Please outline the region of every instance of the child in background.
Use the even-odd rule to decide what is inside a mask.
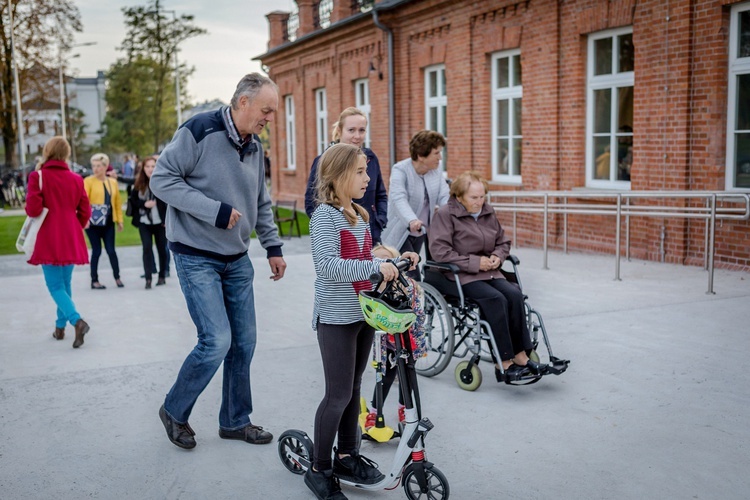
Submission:
[[[417,317],[410,330],[410,337],[412,344],[413,355],[415,360],[424,355],[425,349],[423,297],[422,289],[416,281],[411,278],[405,276],[410,286],[404,291],[411,301],[411,305]],[[376,357],[381,356],[381,361],[384,371],[382,382],[382,401],[384,405],[391,387],[397,375],[397,369],[395,357],[395,347],[393,336],[383,334],[381,338],[381,348],[372,354]],[[385,245],[378,245],[373,248],[372,254],[376,257],[384,259],[394,259],[399,257],[398,251],[393,247]],[[374,391],[369,412],[365,422],[365,430],[375,426],[377,417],[377,405],[376,392]],[[399,390],[398,419],[400,424],[405,419],[403,396]],[[385,284],[380,287],[384,288]]]
[[[398,277],[398,271],[392,263],[372,257],[372,243],[366,210],[351,200],[363,197],[369,181],[366,169],[366,157],[357,146],[342,143],[330,147],[320,158],[317,183],[318,206],[309,221],[313,261],[316,273],[314,313],[312,327],[316,330],[324,369],[325,395],[318,408],[315,417],[313,463],[305,475],[305,483],[319,499],[341,500],[346,498],[340,489],[338,477],[357,483],[374,484],[385,478],[374,462],[358,454],[357,432],[362,374],[367,365],[374,334],[373,328],[365,322],[358,298],[358,292],[373,289],[368,277],[379,271],[387,282]],[[412,269],[416,264],[419,256],[409,251],[402,256],[412,261]],[[332,447],[338,433],[338,449]]]

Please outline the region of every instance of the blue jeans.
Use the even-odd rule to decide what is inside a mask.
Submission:
[[[196,400],[206,387],[223,361],[224,365],[222,401],[219,417],[219,426],[225,430],[236,430],[249,425],[252,406],[250,378],[250,365],[256,345],[256,323],[253,288],[254,269],[248,256],[227,264],[208,257],[174,253],[175,266],[190,315],[197,329],[198,343],[184,361],[176,381],[166,397],[164,408],[172,419],[182,424],[187,422]]]
[[[74,265],[58,266],[60,265],[42,265],[42,268],[46,285],[53,299],[57,306],[57,319],[55,324],[57,328],[64,328],[68,322],[73,326],[80,319],[80,315],[77,311],[72,299],[71,281]]]

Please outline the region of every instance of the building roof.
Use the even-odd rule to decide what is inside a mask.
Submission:
[[[271,49],[264,53],[253,58],[253,60],[260,60],[267,57],[287,49],[324,34],[343,27],[347,25],[365,18],[370,17],[372,12],[376,11],[380,12],[390,10],[405,4],[411,3],[417,0],[383,0],[376,3],[370,11],[354,14],[346,18],[331,24],[329,27],[308,33],[292,41],[287,42]]]

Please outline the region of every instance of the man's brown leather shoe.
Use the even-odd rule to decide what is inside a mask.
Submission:
[[[65,335],[65,329],[56,327],[52,335],[56,340],[63,340]]]
[[[186,449],[191,449],[196,446],[196,442],[194,438],[195,433],[187,422],[184,424],[180,424],[174,421],[167,413],[163,404],[159,410],[159,416],[164,426],[170,441],[177,446]]]
[[[90,329],[89,325],[82,319],[79,319],[75,325],[75,338],[73,344],[73,348],[77,348],[81,346],[84,342],[84,336]]]

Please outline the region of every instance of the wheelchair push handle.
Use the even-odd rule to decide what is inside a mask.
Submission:
[[[398,276],[398,280],[403,286],[408,287],[408,283],[406,279],[403,274],[411,265],[411,261],[408,259],[404,259],[400,258],[390,259],[388,261],[395,265],[399,272]],[[377,272],[370,275],[370,282],[377,288],[384,279],[382,273]]]

